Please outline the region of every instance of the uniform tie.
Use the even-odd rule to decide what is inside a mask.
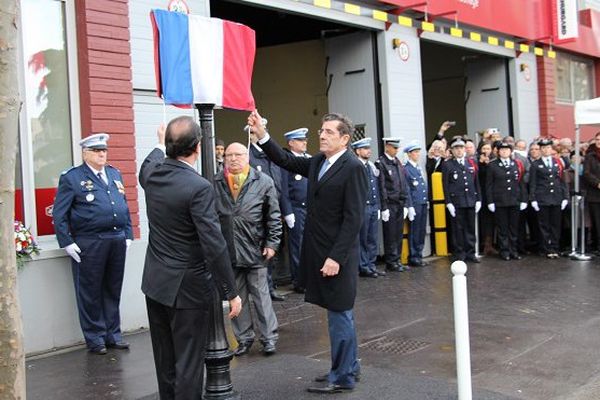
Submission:
[[[107,185],[108,185],[108,183],[107,179],[105,179],[103,174],[102,172],[98,172],[97,175],[99,179]]]
[[[330,163],[328,163],[330,162],[326,159],[322,165],[322,166],[319,172],[318,176],[318,180],[320,181],[323,175],[324,175],[328,168]]]

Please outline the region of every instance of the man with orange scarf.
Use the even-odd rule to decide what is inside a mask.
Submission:
[[[255,329],[260,334],[259,339],[263,346],[262,352],[267,355],[275,354],[276,348],[278,323],[273,308],[268,286],[266,262],[274,256],[280,244],[282,233],[282,225],[277,193],[273,180],[265,174],[250,167],[248,149],[240,143],[231,143],[225,151],[225,168],[215,176],[216,207],[220,219],[222,231],[228,246],[238,291],[243,303],[248,304],[251,296],[255,306],[257,319],[253,320],[248,306],[231,324],[238,343],[238,348],[233,352],[237,357],[249,352],[255,338]]]

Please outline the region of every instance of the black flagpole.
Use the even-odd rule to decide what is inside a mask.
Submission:
[[[240,399],[240,395],[233,390],[230,373],[230,362],[234,355],[229,349],[229,344],[225,332],[222,300],[219,292],[216,290],[211,311],[211,318],[205,358],[206,374],[205,394],[204,399],[209,400],[230,400]],[[213,104],[195,104],[199,114],[199,121],[202,133],[201,146],[201,159],[202,175],[212,183],[214,181],[215,169],[213,125]]]

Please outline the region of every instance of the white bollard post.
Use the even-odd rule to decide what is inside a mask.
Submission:
[[[451,270],[454,275],[453,280],[453,294],[455,333],[456,360],[457,370],[458,400],[472,400],[471,368],[470,357],[470,347],[469,330],[468,307],[466,280],[465,274],[467,270],[466,264],[462,261],[454,261],[451,266]]]

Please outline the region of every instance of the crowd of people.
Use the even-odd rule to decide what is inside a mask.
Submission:
[[[576,152],[570,139],[540,138],[529,144],[503,135],[496,129],[486,129],[477,145],[469,137],[446,135],[454,123],[444,122],[427,150],[426,163],[420,158],[424,146],[415,141],[403,144],[401,138],[383,138],[384,154],[372,162],[372,138],[353,139],[353,123],[342,114],[325,114],[319,133],[319,152],[314,157],[307,153],[307,128],[301,128],[285,133],[286,150],[269,136],[265,120],[255,110],[248,118],[249,144],[216,142],[216,177],[209,183],[193,168],[200,155],[201,130],[191,117],[179,117],[158,129],[158,143],[142,164],[138,178],[146,196],[149,230],[149,239],[142,281],[161,398],[196,398],[203,383],[204,353],[212,304],[225,298],[229,303],[233,329],[238,345],[233,355],[240,357],[249,352],[255,340],[261,342],[264,356],[276,353],[278,322],[271,302],[286,300],[275,289],[271,271],[281,265],[281,248],[287,248],[293,291],[304,294],[306,301],[327,309],[332,367],[307,390],[318,394],[351,391],[360,378],[353,310],[358,277],[373,278],[428,265],[424,260],[427,220],[433,225],[433,174],[440,173],[452,259],[480,263],[479,253],[510,261],[534,253],[553,259],[571,251],[570,197],[584,195],[591,248],[600,252],[600,132]],[[81,326],[90,353],[105,355],[108,348],[129,349],[120,332],[119,304],[126,250],[134,237],[120,172],[107,164],[108,134],[97,134],[81,141],[84,162],[62,174],[54,207],[54,221],[60,245],[71,257]],[[408,263],[401,263],[404,224],[408,224]],[[383,234],[383,268],[378,269],[380,220]],[[581,178],[581,190],[575,194],[575,175]],[[482,248],[476,249],[477,235]]]

